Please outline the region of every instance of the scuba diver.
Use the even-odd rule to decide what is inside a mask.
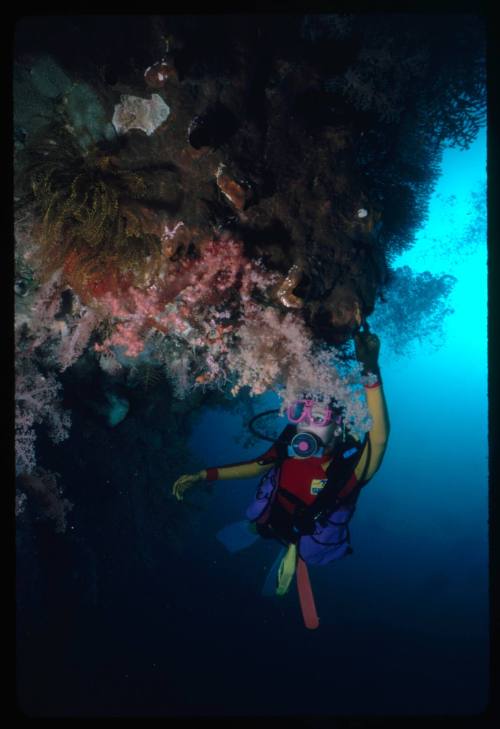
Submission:
[[[388,441],[389,422],[378,360],[380,341],[365,322],[363,329],[354,334],[355,351],[364,375],[374,375],[365,386],[367,404],[373,425],[361,442],[351,435],[345,425],[341,410],[334,401],[318,402],[307,398],[297,401],[287,408],[288,424],[277,439],[261,435],[252,428],[252,423],[259,417],[278,410],[262,413],[251,420],[250,429],[257,435],[273,442],[272,447],[255,460],[223,466],[211,467],[194,474],[183,475],[174,483],[172,491],[177,500],[182,500],[184,492],[198,482],[235,479],[262,476],[255,498],[246,511],[245,531],[247,537],[235,536],[234,525],[224,528],[217,536],[231,552],[249,545],[259,537],[275,539],[284,546],[275,565],[277,569],[273,594],[286,595],[295,575],[302,613],[306,627],[313,629],[318,627],[319,623],[306,565],[323,565],[352,553],[348,525],[354,513],[359,493],[380,467]]]

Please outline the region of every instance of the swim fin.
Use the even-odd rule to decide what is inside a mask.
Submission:
[[[303,559],[299,557],[297,567],[297,586],[301,610],[305,625],[309,629],[315,629],[319,627],[319,618],[317,614],[315,603],[306,563]]]
[[[286,547],[281,547],[277,556],[271,567],[269,568],[261,593],[265,597],[274,597],[276,593],[277,574],[283,558],[286,552]]]
[[[250,546],[258,540],[260,535],[255,531],[253,524],[246,520],[233,523],[226,526],[216,533],[216,537],[226,548],[229,552],[234,553]]]
[[[281,596],[285,595],[288,591],[291,583],[295,574],[297,561],[297,548],[296,544],[290,544],[286,553],[281,562],[278,572],[277,578],[276,595]]]

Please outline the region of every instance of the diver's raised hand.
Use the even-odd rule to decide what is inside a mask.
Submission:
[[[183,497],[183,493],[189,488],[199,481],[204,480],[205,476],[203,470],[195,474],[186,474],[179,477],[175,482],[173,486],[172,491],[173,495],[180,501]]]
[[[356,332],[353,336],[357,359],[363,366],[363,374],[373,373],[378,375],[380,371],[378,361],[380,346],[380,338],[366,329],[365,330]]]

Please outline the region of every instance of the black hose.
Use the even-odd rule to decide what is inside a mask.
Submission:
[[[270,414],[279,413],[280,409],[272,409],[258,414],[253,417],[249,422],[248,427],[252,434],[261,439],[268,440],[266,441],[276,442],[276,437],[271,437],[260,433],[254,429],[253,424],[256,420],[260,418]]]

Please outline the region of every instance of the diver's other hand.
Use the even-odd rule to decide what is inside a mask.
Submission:
[[[183,497],[184,492],[196,483],[205,479],[205,472],[201,471],[194,474],[186,474],[179,477],[174,484],[172,490],[173,495],[180,501]]]
[[[353,335],[357,359],[363,366],[363,374],[373,373],[378,375],[380,373],[378,360],[380,349],[380,340],[377,335],[366,330],[359,331]]]

